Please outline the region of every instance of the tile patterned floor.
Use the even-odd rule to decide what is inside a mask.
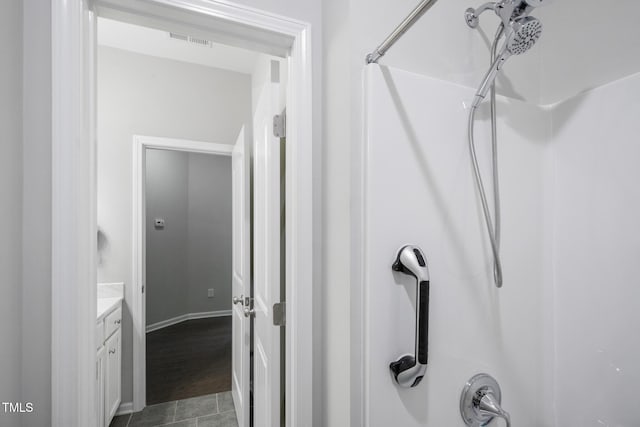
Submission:
[[[147,406],[143,411],[131,414],[115,417],[109,427],[233,427],[238,427],[231,392],[219,393]]]

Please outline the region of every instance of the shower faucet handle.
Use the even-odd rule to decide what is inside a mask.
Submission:
[[[400,249],[392,266],[392,270],[412,276],[416,279],[416,314],[415,337],[415,353],[411,355],[405,355],[390,364],[389,368],[396,383],[402,387],[408,388],[417,386],[425,375],[428,358],[428,317],[429,295],[429,275],[425,255],[419,247],[412,245],[406,245]]]
[[[462,391],[460,399],[460,412],[465,424],[469,427],[480,427],[488,425],[495,416],[504,419],[507,427],[511,426],[510,414],[501,407],[501,390],[497,381],[489,375],[484,373],[480,373],[473,376],[465,385]]]

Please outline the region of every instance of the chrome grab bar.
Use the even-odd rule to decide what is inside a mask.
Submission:
[[[411,245],[406,245],[400,249],[391,269],[409,275],[416,279],[416,316],[415,339],[415,351],[413,355],[405,355],[393,362],[389,366],[393,376],[398,385],[408,388],[417,386],[425,375],[428,359],[428,331],[429,285],[429,275],[425,255],[419,247]]]

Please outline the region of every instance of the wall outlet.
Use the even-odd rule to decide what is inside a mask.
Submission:
[[[209,288],[208,291],[208,297],[210,298],[214,297],[214,290],[213,288]]]

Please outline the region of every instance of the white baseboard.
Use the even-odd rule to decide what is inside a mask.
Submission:
[[[120,404],[117,411],[116,410],[115,416],[124,415],[129,414],[133,412],[133,402],[126,402]]]
[[[165,320],[148,325],[147,325],[145,329],[147,333],[151,332],[173,325],[189,320],[208,318],[218,317],[231,316],[233,310],[221,310],[217,311],[203,312],[193,313],[189,313]]]

